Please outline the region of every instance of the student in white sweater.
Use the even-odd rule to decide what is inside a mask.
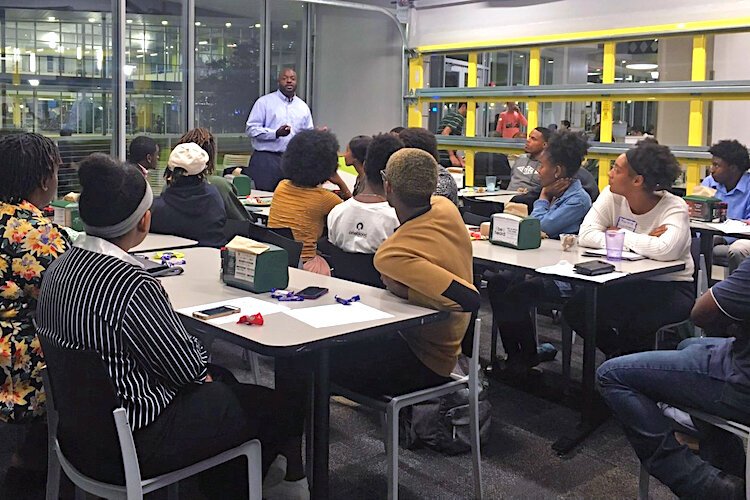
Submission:
[[[374,254],[382,242],[392,234],[399,225],[395,210],[386,201],[381,173],[385,168],[390,156],[396,151],[404,147],[403,142],[392,134],[381,134],[374,137],[368,146],[364,166],[365,179],[364,186],[358,194],[332,209],[327,218],[328,238],[331,243],[345,252],[369,254]]]
[[[609,229],[621,229],[625,231],[624,248],[654,260],[665,261],[680,260],[686,265],[684,270],[647,279],[616,284],[602,288],[598,294],[597,315],[597,347],[610,356],[653,349],[654,334],[662,326],[687,319],[694,303],[695,293],[692,276],[694,266],[690,251],[691,237],[687,205],[682,199],[666,191],[681,173],[679,164],[668,148],[651,140],[639,142],[636,146],[618,157],[609,175],[609,186],[605,188],[584,219],[579,231],[579,244],[584,247],[605,248],[605,231]],[[580,332],[585,332],[585,296],[580,292],[565,306],[564,315],[571,327]]]

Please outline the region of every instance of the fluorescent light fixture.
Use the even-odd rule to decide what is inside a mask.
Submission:
[[[58,20],[53,16],[51,16],[47,18],[49,22],[54,22]]]
[[[600,76],[601,74],[601,72],[588,72],[587,75],[590,76]]]
[[[36,54],[32,52],[29,56],[29,68],[31,73],[35,73],[37,68],[36,61]]]
[[[41,82],[37,79],[31,79],[27,82],[33,87],[37,87],[40,83]]]
[[[168,25],[168,21],[167,20],[163,20],[162,19],[161,24],[164,26]]]
[[[127,19],[126,22],[128,24],[132,24],[133,22],[133,20],[131,19]]]
[[[632,63],[625,66],[627,69],[636,70],[654,70],[658,68],[658,64],[652,63]]]
[[[198,42],[198,45],[207,45],[208,43],[208,41],[204,40],[202,40]]]
[[[154,57],[158,56],[158,53],[154,52],[156,53],[152,53],[148,54],[152,57]]]
[[[195,24],[195,26],[201,26],[201,22],[199,21],[197,21],[193,24]]]
[[[96,21],[96,19],[94,18],[88,18],[88,22],[93,23],[97,22]]]
[[[123,66],[123,71],[125,75],[125,76],[130,77],[133,73],[137,67],[134,65],[127,64]]]
[[[253,26],[256,28],[261,28],[261,24],[259,23],[257,23]]]
[[[554,62],[555,61],[551,59],[546,62],[549,64],[553,64]]]
[[[145,56],[142,54],[140,54],[135,57],[137,58],[142,58]]]
[[[225,27],[230,28],[231,28],[232,24],[231,22],[226,22],[225,25]]]
[[[237,46],[237,44],[235,43],[230,43],[232,44],[227,44],[227,47],[230,48],[236,48]]]
[[[288,29],[289,27],[289,25],[287,24],[283,24],[282,27],[284,29]]]

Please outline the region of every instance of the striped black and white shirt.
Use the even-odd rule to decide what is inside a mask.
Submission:
[[[67,348],[97,350],[102,356],[122,406],[127,410],[131,428],[137,430],[153,422],[172,400],[180,388],[186,385],[203,382],[207,374],[207,353],[201,344],[187,332],[172,308],[167,295],[160,283],[141,268],[136,260],[116,246],[102,239],[86,235],[78,238],[72,249],[62,255],[48,269],[42,284],[36,319],[38,333]]]

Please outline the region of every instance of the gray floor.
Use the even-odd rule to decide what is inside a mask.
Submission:
[[[577,417],[576,411],[492,380],[488,396],[492,404],[492,433],[489,442],[482,450],[485,498],[588,498],[636,498],[638,462],[617,424],[610,419],[570,456],[560,458],[552,451],[551,445],[563,430],[574,428]],[[385,459],[377,417],[361,409],[331,402],[331,485],[332,499],[383,499],[386,491]],[[400,498],[405,499],[453,499],[470,498],[473,490],[470,455],[447,457],[427,449],[411,450],[400,449]],[[213,361],[231,368],[242,382],[248,379],[249,373],[243,365],[239,350],[228,344],[216,343]],[[0,478],[4,476],[13,449],[21,437],[18,426],[0,425]],[[560,345],[559,329],[543,316],[540,320],[540,339]],[[489,308],[483,304],[482,360],[489,358]],[[551,384],[558,380],[561,369],[559,360],[543,364],[544,379]],[[668,489],[651,479],[651,498],[673,498]],[[22,497],[0,489],[0,499],[43,498],[42,492],[30,492]],[[581,340],[574,345],[573,376],[580,376]],[[189,482],[181,488],[181,498],[201,499],[194,485]],[[263,383],[271,384],[270,361],[263,361]],[[151,498],[164,498],[157,494]]]

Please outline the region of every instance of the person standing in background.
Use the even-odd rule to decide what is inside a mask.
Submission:
[[[499,133],[502,138],[514,138],[519,136],[521,132],[521,128],[527,126],[527,120],[521,112],[515,102],[510,101],[506,103],[506,111],[502,112],[497,123],[496,131]]]

